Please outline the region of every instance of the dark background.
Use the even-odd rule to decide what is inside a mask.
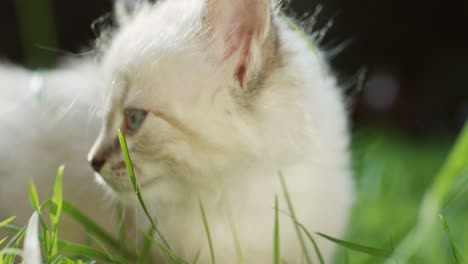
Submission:
[[[343,87],[353,94],[361,68],[367,69],[367,81],[362,90],[353,97],[354,127],[381,126],[411,135],[455,134],[468,116],[468,41],[466,35],[468,31],[468,0],[453,1],[353,0],[304,1],[293,0],[290,6],[290,12],[304,19],[310,18],[319,4],[322,8],[317,18],[316,33],[332,24],[320,43],[329,56],[332,68],[336,72]],[[90,46],[95,35],[90,26],[94,20],[110,12],[112,0],[0,0],[0,58],[34,68],[53,65],[60,56],[81,52]]]

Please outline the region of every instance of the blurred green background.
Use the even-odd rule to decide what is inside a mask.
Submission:
[[[320,43],[346,92],[356,88],[357,73],[364,67],[368,70],[368,80],[361,91],[352,98],[353,138],[353,164],[358,192],[358,198],[347,240],[376,247],[392,248],[415,223],[421,200],[445,158],[468,114],[468,40],[466,36],[468,25],[468,1],[452,1],[443,3],[434,1],[357,0],[353,1],[340,0],[318,1],[293,0],[290,5],[290,13],[305,21],[313,15],[318,6],[321,10],[316,19],[316,33],[330,26]],[[106,16],[111,10],[112,0],[51,1],[47,0],[1,0],[0,5],[0,57],[32,68],[51,67],[63,56],[68,56],[88,50],[96,34],[90,26],[97,18]],[[464,228],[468,221],[468,172],[460,177],[442,211],[450,226],[453,237],[461,249],[468,251],[468,229]],[[448,243],[447,235],[441,225],[434,229],[417,256],[413,257],[412,263],[456,263]],[[344,249],[339,255],[337,263],[343,263],[347,254],[350,263],[380,263],[382,259]]]

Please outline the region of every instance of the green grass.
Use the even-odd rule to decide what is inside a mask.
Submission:
[[[275,196],[275,205],[274,209],[275,209],[274,229],[273,249],[273,264],[280,264],[280,242],[279,223],[279,215],[278,198],[279,197]]]
[[[315,234],[326,238],[341,246],[334,263],[463,263],[468,241],[468,231],[464,228],[468,218],[468,190],[467,186],[468,130],[464,132],[450,152],[451,139],[447,137],[420,139],[409,138],[390,133],[386,130],[367,129],[356,132],[353,142],[353,162],[357,191],[357,202],[353,212],[348,234],[345,240],[339,240],[323,234]],[[64,201],[61,184],[64,168],[60,167],[51,199],[40,202],[34,183],[30,183],[30,203],[36,212],[31,219],[29,225],[20,228],[11,225],[13,217],[0,222],[0,228],[6,228],[15,234],[10,238],[0,238],[0,264],[14,263],[19,255],[25,257],[36,254],[28,247],[29,252],[20,250],[24,241],[40,240],[43,260],[49,263],[91,263],[95,260],[113,263],[145,262],[151,244],[166,254],[170,263],[195,263],[183,260],[170,250],[170,246],[159,232],[157,242],[152,235],[157,229],[157,222],[147,213],[154,226],[150,232],[144,232],[148,243],[141,253],[131,252],[72,205]],[[62,212],[70,215],[88,230],[96,248],[60,240],[58,226]],[[288,203],[288,211],[292,221],[296,223],[298,238],[303,246],[305,256],[309,256],[304,243],[313,243],[317,254],[321,254],[312,235],[295,220],[293,202],[288,199],[287,183],[281,178],[284,189],[283,195]],[[123,134],[119,133],[119,137],[135,191],[144,209],[145,205],[136,181]],[[275,264],[280,262],[280,246],[279,239],[281,231],[278,227],[278,207],[275,216],[274,240],[272,244]],[[200,201],[200,208],[207,233],[207,239],[214,264],[216,245],[212,243],[209,230],[209,224]],[[106,245],[121,253],[121,256],[112,256]],[[37,228],[29,228],[38,224],[42,227],[42,234],[38,233]],[[142,259],[136,260],[138,254]],[[305,240],[304,235],[310,240]],[[311,263],[310,258],[306,262]]]
[[[283,195],[288,203],[288,213],[292,221],[296,223],[298,237],[303,245],[306,256],[312,253],[306,251],[305,243],[312,243],[319,256],[320,251],[313,237],[322,236],[339,245],[335,263],[464,263],[468,240],[468,231],[465,226],[468,221],[468,174],[466,169],[468,145],[468,133],[466,129],[451,152],[452,137],[445,137],[418,139],[405,137],[382,129],[364,129],[356,132],[353,142],[353,162],[357,191],[357,202],[354,209],[347,237],[343,241],[323,234],[310,234],[294,217],[293,201],[288,200],[287,182],[283,184],[284,190]],[[0,227],[12,231],[12,236],[0,239],[0,264],[16,263],[18,255],[25,257],[37,255],[29,246],[27,251],[22,250],[23,241],[32,241],[36,239],[42,244],[40,249],[43,260],[48,263],[92,263],[93,260],[111,263],[148,263],[148,254],[150,245],[160,249],[171,263],[195,263],[197,258],[191,261],[183,260],[171,251],[167,242],[158,235],[153,239],[156,228],[144,233],[147,238],[147,244],[141,252],[132,252],[115,239],[69,203],[63,200],[61,181],[64,170],[62,166],[58,172],[53,194],[51,198],[41,203],[33,182],[30,183],[30,202],[36,213],[31,219],[29,225],[18,227],[11,225],[13,217],[0,222]],[[76,244],[60,240],[60,232],[57,227],[63,213],[71,216],[88,230],[94,246]],[[280,233],[278,219],[278,208],[275,207],[275,214],[272,246],[274,263],[280,263]],[[216,246],[211,240],[209,229],[209,222],[200,201],[201,216],[204,220],[207,236],[207,242],[214,262]],[[131,160],[126,147],[125,138],[120,134],[123,152],[132,172]],[[144,203],[135,178],[133,179],[136,196],[140,193],[142,207]],[[121,253],[119,256],[112,255],[107,247]],[[34,225],[42,226],[42,233],[38,232]]]
[[[279,177],[283,191],[283,195],[286,201],[287,206],[288,208],[288,212],[294,224],[294,225],[298,239],[300,243],[305,260],[307,264],[312,264],[312,258],[311,258],[306,245],[305,240],[303,237],[303,233],[297,220],[294,209],[292,201],[291,201],[283,175],[280,172]]]
[[[468,217],[467,207],[468,203],[467,173],[466,169],[468,145],[466,141],[468,135],[467,128],[448,157],[453,140],[449,137],[438,137],[422,139],[405,137],[392,133],[388,130],[362,130],[356,134],[353,142],[354,158],[353,162],[357,187],[357,201],[346,240],[374,247],[385,249],[393,252],[393,258],[384,258],[380,256],[366,254],[346,249],[350,263],[463,263],[455,260],[452,252],[453,244],[462,249],[468,249],[468,231],[465,227]],[[437,214],[443,215],[451,230],[450,243],[446,238],[446,232]],[[337,263],[343,263],[344,253],[339,254]]]

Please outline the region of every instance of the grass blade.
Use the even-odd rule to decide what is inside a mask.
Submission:
[[[46,241],[44,246],[45,248],[49,248],[50,241],[49,240],[49,229],[42,217],[42,209],[52,204],[52,200],[48,200],[41,205],[40,206],[39,200],[34,182],[31,178],[29,184],[29,198],[31,205],[38,213],[40,223],[43,231],[43,235],[46,239],[44,240]],[[49,260],[49,254],[50,252],[46,250],[45,252],[47,260],[48,258]]]
[[[426,193],[421,206],[419,213],[418,221],[415,227],[411,230],[397,247],[392,256],[385,264],[392,264],[394,259],[398,259],[401,263],[406,263],[411,256],[416,252],[429,234],[436,221],[438,213],[442,207],[445,200],[446,200],[454,182],[463,171],[468,164],[468,122],[465,126],[456,142],[447,159],[436,177],[432,187]]]
[[[358,252],[364,253],[369,255],[382,257],[386,257],[390,256],[391,252],[388,250],[383,249],[379,248],[365,246],[354,243],[353,243],[335,238],[329,236],[321,233],[317,233],[317,234],[326,239],[344,247]]]
[[[114,259],[104,245],[98,240],[94,237],[95,236],[90,235],[91,239],[99,246],[109,259],[111,259],[112,264],[113,263],[117,263],[114,260]]]
[[[129,243],[129,239],[127,235],[126,219],[127,215],[126,211],[126,207],[119,203],[117,206],[118,215],[117,213],[116,217],[118,222],[118,241],[122,249],[127,248],[128,248]]]
[[[275,214],[274,219],[275,217],[274,224],[274,239],[273,252],[274,254],[273,259],[273,263],[276,264],[280,264],[280,240],[279,225],[279,221],[278,202],[278,198],[279,197],[275,196],[275,205],[274,210],[275,208]]]
[[[284,178],[281,172],[279,172],[279,177],[283,191],[284,196],[289,210],[289,213],[293,221],[294,227],[300,243],[307,264],[311,264],[312,262],[310,255],[306,246],[305,241],[302,235],[302,233],[299,227],[298,223],[291,200],[286,185]]]
[[[120,263],[126,263],[126,260],[123,258],[115,256],[107,256],[106,254],[99,251],[91,247],[82,245],[60,240],[58,240],[58,250],[61,252],[79,255],[84,256],[98,260],[102,261]],[[4,229],[17,233],[13,239],[8,243],[6,247],[17,247],[21,243],[26,227],[20,228],[9,224],[4,227]],[[44,236],[39,236],[40,243],[44,244]],[[5,263],[13,263],[8,261]]]
[[[322,255],[320,250],[315,240],[305,227],[300,223],[298,223],[300,227],[306,235],[313,245],[314,247],[314,249],[317,255],[318,260],[319,258],[319,263],[321,264],[325,264],[325,262]]]
[[[7,224],[1,228],[13,232],[17,233],[16,234],[9,242],[5,247],[12,247],[12,246],[16,241],[19,246],[19,244],[22,242],[18,242],[16,240],[20,239],[24,234],[26,227],[24,227],[20,228],[10,224]]]
[[[151,236],[145,232],[143,231],[141,231],[150,242],[156,246],[171,259],[172,262],[178,264],[187,264],[189,263],[179,257],[175,254],[169,249],[162,244],[158,242]]]
[[[150,255],[150,248],[152,243],[150,240],[146,239],[143,246],[141,251],[139,255],[138,254],[137,264],[142,264],[149,263]],[[147,234],[151,237],[153,237],[154,233],[154,229],[152,227]]]
[[[119,141],[124,157],[124,159],[128,172],[133,188],[137,196],[139,202],[146,216],[150,222],[152,227],[155,231],[167,249],[171,249],[167,241],[158,229],[153,217],[150,214],[147,208],[136,180],[134,170],[128,148],[125,136],[119,128],[118,137]]]
[[[3,228],[17,233],[5,246],[5,248],[18,248],[23,240],[26,228],[27,227],[19,228],[15,227],[9,224],[6,224]],[[5,258],[5,263],[15,263],[15,259],[17,255],[18,254],[8,254]]]
[[[198,251],[194,259],[191,263],[194,264],[196,264],[198,261],[201,251]]]
[[[126,263],[125,259],[124,259],[120,257],[113,256],[111,257],[104,253],[95,249],[90,247],[69,242],[58,240],[58,247],[59,251],[66,253],[75,254],[84,256],[98,260],[114,263]]]
[[[38,229],[39,215],[36,210],[31,217],[27,226],[25,236],[24,242],[23,257],[24,263],[33,264],[41,264],[41,250],[38,235],[39,230]]]
[[[33,208],[34,209],[41,214],[41,209],[38,196],[35,185],[32,179],[30,179],[29,184],[29,196],[30,202]]]
[[[296,223],[302,230],[306,235],[313,245],[318,259],[320,264],[324,264],[325,262],[322,255],[317,243],[310,233],[305,227],[305,226],[300,223],[296,221]],[[284,214],[288,216],[293,220],[293,219],[290,214],[286,213],[288,212],[283,212]]]
[[[14,216],[12,217],[11,217],[1,222],[0,223],[0,228],[2,228],[6,226],[15,220],[17,218]]]
[[[50,215],[51,224],[53,232],[57,230],[57,226],[59,221],[62,209],[63,201],[62,180],[64,168],[63,164],[62,166],[60,166],[57,172],[57,175],[54,187],[54,193],[52,199],[51,198],[52,203]]]
[[[228,209],[228,215],[229,223],[232,235],[233,243],[234,243],[237,257],[237,264],[245,264],[245,259],[241,245],[241,244],[237,230],[236,224],[234,218],[232,214],[232,210],[229,202]]]
[[[63,200],[62,180],[64,169],[63,165],[58,168],[57,175],[54,187],[54,193],[52,199],[51,198],[52,203],[49,214],[51,225],[51,241],[49,253],[49,258],[55,258],[58,252],[58,224],[62,210]]]
[[[209,226],[204,208],[202,203],[200,199],[199,201],[199,205],[202,216],[203,222],[207,237],[210,250],[211,260],[212,264],[214,264],[216,263],[215,258],[214,249],[210,231]]]
[[[121,251],[126,255],[133,255],[125,249],[122,249],[120,243],[115,240],[112,236],[101,227],[85,215],[78,209],[69,203],[64,200],[62,209],[64,213],[70,216],[77,221],[90,232],[110,245],[114,248]]]
[[[22,251],[20,249],[14,248],[7,248],[0,250],[0,255],[8,254],[9,255],[21,256],[22,255]],[[14,263],[12,262],[8,262],[10,261],[6,260],[6,263]]]
[[[91,247],[60,240],[58,240],[58,250],[61,252],[79,255],[84,256],[98,260],[109,262],[113,261],[117,263],[126,263],[125,259],[115,256],[109,257],[105,254]],[[7,247],[17,247],[21,243],[26,227],[21,228],[21,229],[15,226],[11,225],[6,225],[4,228],[7,230],[17,233],[13,239],[7,244]],[[44,238],[41,236],[39,236],[40,243],[44,244]],[[11,263],[10,261],[5,263]],[[16,241],[16,243],[13,242]]]
[[[464,258],[462,254],[459,250],[451,234],[449,226],[445,219],[442,215],[439,215],[441,221],[444,228],[444,230],[449,240],[451,251],[455,260],[455,263],[459,264],[460,263],[465,263],[464,260]]]
[[[69,263],[64,257],[60,256],[56,257],[50,264],[62,264]]]

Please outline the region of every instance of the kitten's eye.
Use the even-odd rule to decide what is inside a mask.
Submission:
[[[144,110],[134,109],[126,109],[125,112],[125,118],[126,126],[130,131],[131,132],[135,132],[142,124],[146,117],[148,113],[148,112]]]

